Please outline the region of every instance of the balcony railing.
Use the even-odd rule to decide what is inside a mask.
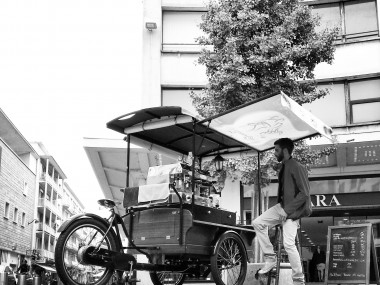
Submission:
[[[46,258],[50,259],[54,259],[54,249],[53,247],[49,249],[51,250],[39,249],[41,248],[35,249],[33,251],[34,255],[36,255],[37,260],[45,260]]]
[[[49,182],[52,186],[56,186],[55,187],[60,189],[62,188],[62,184],[60,184],[58,179],[55,179],[50,176],[51,175],[46,175],[45,171],[44,173],[42,173],[40,177],[40,181],[47,182]]]
[[[54,259],[54,252],[49,250],[40,250],[42,257],[44,257],[50,259]]]
[[[37,224],[37,226],[36,230],[39,231],[44,231],[48,233],[53,236],[55,236],[56,232],[53,228],[47,225],[40,222],[40,223]]]
[[[38,207],[44,207],[45,203],[45,199],[43,198],[39,198],[38,201]]]
[[[55,213],[60,215],[61,211],[59,206],[58,205],[57,200],[50,201],[45,198],[39,198],[38,201],[38,207],[47,207],[55,212]]]

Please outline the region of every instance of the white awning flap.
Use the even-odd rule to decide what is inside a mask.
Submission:
[[[256,150],[261,151],[267,150],[273,148],[273,144],[278,138],[287,137],[293,140],[297,140],[311,136],[318,133],[332,140],[332,129],[325,124],[319,119],[286,95],[283,93],[279,94],[243,107],[215,118],[210,122],[210,128],[242,142]]]

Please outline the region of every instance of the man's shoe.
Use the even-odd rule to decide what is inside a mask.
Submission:
[[[265,274],[267,273],[275,267],[277,262],[276,259],[273,260],[265,262],[265,264],[263,268],[258,271],[258,274]]]
[[[304,278],[294,278],[293,280],[293,284],[296,285],[305,285],[305,283]]]

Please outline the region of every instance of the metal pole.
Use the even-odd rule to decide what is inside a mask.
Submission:
[[[195,198],[194,200],[195,190],[195,121],[193,118],[193,136],[192,141],[193,139],[192,148],[192,183],[192,207],[194,206]]]
[[[127,135],[127,163],[126,180],[126,187],[129,187],[129,182],[130,166],[130,135]]]
[[[244,187],[241,181],[240,181],[239,185],[240,191],[240,224],[247,224],[247,221],[245,221],[244,212]],[[251,215],[251,220],[252,220],[253,216],[253,211]],[[250,220],[250,226],[252,223],[252,221],[251,222]]]
[[[260,156],[260,152],[258,152],[258,172],[257,177],[258,195],[258,203],[259,215],[263,214],[262,213],[262,209],[261,204],[262,204],[261,189],[261,173]]]

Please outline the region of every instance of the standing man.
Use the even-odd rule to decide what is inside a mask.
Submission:
[[[289,261],[292,268],[292,277],[294,285],[304,285],[305,283],[300,256],[295,244],[295,240],[299,226],[299,219],[311,214],[310,186],[309,185],[307,171],[305,167],[291,157],[294,148],[294,144],[292,140],[288,138],[281,138],[274,142],[275,147],[274,154],[279,162],[281,162],[281,166],[278,177],[279,184],[277,204],[266,211],[253,221],[253,225],[261,248],[264,254],[265,264],[263,268],[259,271],[259,274],[264,274],[270,271],[276,264],[276,256],[268,235],[268,227],[272,227],[278,224],[282,224],[283,228],[283,241],[284,247],[288,255]]]

